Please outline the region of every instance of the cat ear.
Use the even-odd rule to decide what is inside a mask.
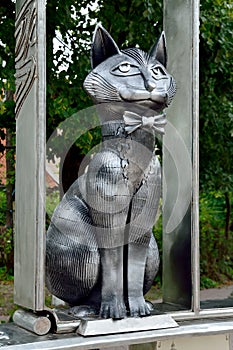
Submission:
[[[150,53],[149,54],[150,57],[155,59],[158,60],[166,69],[167,61],[167,56],[166,43],[166,39],[164,31],[163,31],[160,37],[156,43],[151,49]]]
[[[92,68],[94,68],[99,64],[108,58],[116,54],[121,54],[121,53],[117,45],[113,39],[107,31],[99,24],[97,24],[94,34],[91,52],[91,62]]]

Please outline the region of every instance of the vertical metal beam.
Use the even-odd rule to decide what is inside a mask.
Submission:
[[[35,311],[43,310],[44,306],[44,262],[45,228],[45,119],[46,115],[45,76],[45,59],[46,55],[45,46],[45,0],[16,0],[16,7],[16,130],[16,218],[15,249],[15,303]]]
[[[193,290],[197,294],[198,284],[198,270],[193,274],[192,266],[197,268],[198,260],[198,146],[198,44],[197,40],[198,26],[198,13],[199,5],[198,0],[164,0],[164,28],[166,35],[169,58],[168,63],[168,70],[175,78],[177,82],[177,93],[172,105],[168,110],[168,124],[164,138],[163,165],[164,186],[163,191],[164,204],[163,213],[163,290],[164,302],[174,303],[191,310],[192,304]],[[198,298],[195,298],[195,308],[197,308]]]
[[[193,4],[193,200],[192,223],[192,242],[194,242],[192,252],[192,258],[193,284],[192,282],[193,290],[192,307],[194,312],[197,314],[200,310],[200,265],[199,230],[199,33],[200,11],[200,0],[196,0]]]

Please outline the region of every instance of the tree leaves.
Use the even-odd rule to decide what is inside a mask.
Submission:
[[[83,88],[83,82],[90,69],[90,50],[92,38],[96,22],[101,22],[112,35],[121,48],[138,45],[147,51],[154,43],[159,34],[159,30],[154,28],[155,17],[162,24],[162,11],[160,1],[156,0],[150,1],[126,0],[113,1],[99,0],[98,2],[85,0],[79,1],[68,0],[65,4],[61,1],[48,0],[47,5],[47,78],[48,82],[47,95],[47,136],[49,136],[60,122],[69,117],[74,113],[87,107],[93,104]],[[93,130],[92,132],[82,136],[76,143],[82,153],[88,152],[92,147],[100,141],[101,134],[99,130]],[[62,39],[58,49],[55,54],[52,49],[54,37],[57,30]],[[70,58],[66,58],[65,51],[69,46],[72,63],[69,62]],[[142,14],[146,9],[150,12],[146,17]],[[67,70],[62,68],[67,65]],[[114,21],[111,20],[114,13]]]
[[[200,148],[200,177],[202,188],[206,190],[211,189],[225,191],[233,191],[233,140],[231,132],[233,128],[233,121],[230,117],[233,107],[232,97],[233,93],[233,72],[232,68],[233,50],[233,44],[232,40],[233,30],[233,1],[229,2],[221,0],[208,0],[201,3],[201,35],[200,48],[201,52],[200,59]]]
[[[82,84],[85,77],[90,70],[90,46],[95,25],[98,20],[109,30],[117,43],[123,48],[137,45],[147,51],[156,40],[162,28],[162,2],[157,0],[125,0],[113,1],[101,0],[97,2],[84,0],[69,0],[65,2],[60,0],[47,0],[47,133],[48,137],[59,123],[77,111],[90,106],[92,102],[83,89]],[[221,0],[207,0],[201,2],[200,75],[201,79],[200,90],[200,135],[201,147],[200,151],[201,159],[201,184],[206,188],[232,188],[231,176],[233,172],[231,159],[233,158],[232,141],[233,125],[232,112],[233,78],[232,61],[233,55],[232,42],[233,28],[233,2]],[[5,31],[1,31],[0,54],[0,85],[5,89],[14,87],[14,48],[15,44],[14,33],[15,10],[13,1],[6,0],[1,2],[0,9],[0,22]],[[14,129],[15,125],[13,104],[9,105],[2,100],[0,108],[0,127],[6,126]],[[54,39],[58,30],[62,40],[58,45],[58,50],[54,53],[53,46]],[[155,26],[158,20],[159,25]],[[86,139],[89,144],[90,139]]]

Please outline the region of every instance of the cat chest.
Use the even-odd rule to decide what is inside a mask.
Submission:
[[[153,133],[148,131],[142,130],[137,130],[133,133],[129,135],[125,132],[124,123],[116,124],[118,123],[112,123],[109,125],[102,127],[103,141],[101,147],[101,152],[111,152],[117,156],[120,162],[121,167],[125,177],[129,179],[131,183],[135,184],[135,186],[139,185],[144,177],[151,163],[154,156],[155,142],[155,137]]]

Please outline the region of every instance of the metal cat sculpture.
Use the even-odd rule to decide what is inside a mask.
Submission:
[[[100,24],[96,26],[91,52],[92,70],[85,80],[84,87],[95,102],[101,120],[103,143],[91,160],[86,173],[75,181],[55,210],[47,233],[46,256],[46,277],[48,289],[55,295],[66,302],[72,307],[71,312],[77,316],[95,313],[102,318],[122,319],[129,315],[133,317],[150,315],[151,305],[145,301],[144,296],[151,286],[159,265],[159,253],[152,231],[158,209],[161,192],[161,173],[160,164],[154,152],[156,134],[163,134],[166,120],[163,110],[169,105],[176,91],[175,80],[165,69],[167,58],[164,32],[148,54],[137,48],[120,50],[110,35]]]

